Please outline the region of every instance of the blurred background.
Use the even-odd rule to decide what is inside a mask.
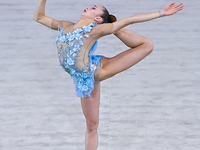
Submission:
[[[128,70],[102,82],[100,115],[99,138],[99,150],[172,150],[197,150],[200,145],[200,57],[199,49],[200,45],[200,19],[198,15],[200,12],[200,1],[177,0],[176,3],[184,3],[185,7],[182,11],[172,16],[160,18],[149,22],[134,24],[126,28],[148,38],[154,42],[154,50],[149,56],[133,67]],[[38,0],[27,1],[27,0],[8,0],[0,2],[0,75],[0,150],[7,150],[84,150],[85,120],[82,113],[79,99],[75,94],[73,82],[71,78],[59,65],[56,47],[54,41],[58,33],[34,21],[33,17],[38,1]],[[46,7],[46,15],[55,19],[61,20],[78,21],[82,12],[87,6],[98,5],[103,5],[113,14],[119,19],[142,13],[156,12],[162,9],[173,1],[165,0],[160,1],[154,0],[143,1],[135,0],[97,0],[93,1],[87,0],[78,0],[74,1],[62,0],[57,1],[53,0],[48,0]],[[96,54],[112,57],[128,48],[118,39],[112,35],[100,39]]]

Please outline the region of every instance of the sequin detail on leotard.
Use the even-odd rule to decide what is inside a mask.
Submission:
[[[95,81],[94,77],[94,73],[97,69],[97,68],[101,66],[100,61],[100,60],[102,56],[98,55],[93,55],[93,54],[97,47],[97,41],[95,42],[93,46],[90,50],[87,57],[89,61],[86,64],[82,63],[83,60],[81,51],[83,47],[84,43],[83,40],[89,36],[87,33],[91,32],[92,28],[97,24],[92,23],[87,26],[83,26],[82,28],[78,29],[71,33],[69,32],[65,32],[62,27],[59,27],[59,35],[56,39],[55,41],[59,47],[56,47],[59,49],[58,53],[60,64],[64,70],[70,74],[73,79],[75,85],[76,93],[77,96],[82,98],[89,97],[94,87],[94,83]]]

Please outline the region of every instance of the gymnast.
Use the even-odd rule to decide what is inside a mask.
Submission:
[[[95,5],[84,9],[79,20],[75,23],[70,21],[55,20],[45,15],[45,10],[46,0],[39,0],[34,16],[34,20],[54,30],[59,30],[58,36],[55,40],[56,46],[58,51],[58,55],[61,67],[72,77],[75,85],[76,94],[79,98],[80,96],[83,113],[86,119],[86,125],[85,150],[96,150],[98,146],[98,135],[97,131],[99,123],[100,88],[100,82],[130,68],[143,59],[152,52],[154,44],[150,40],[124,28],[125,27],[132,24],[148,21],[166,16],[170,16],[183,9],[183,2],[175,6],[175,2],[168,5],[162,10],[153,13],[141,14],[122,19],[117,21],[115,16],[109,14],[108,10],[104,7],[99,5]],[[118,38],[131,49],[122,52],[115,56],[110,58],[100,55],[93,55],[93,54],[97,47],[97,40],[102,37],[110,34],[114,34]]]

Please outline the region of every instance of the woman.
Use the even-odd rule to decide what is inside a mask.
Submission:
[[[114,17],[109,14],[105,7],[97,5],[86,8],[81,15],[81,19],[75,23],[68,21],[59,21],[45,16],[45,10],[46,0],[39,0],[39,2],[34,17],[36,21],[54,30],[60,29],[58,38],[56,40],[60,63],[64,70],[70,74],[73,77],[76,88],[77,96],[81,97],[81,103],[83,112],[85,116],[87,125],[85,147],[86,150],[96,150],[98,145],[98,137],[97,130],[99,122],[100,87],[100,83],[98,82],[109,78],[133,66],[153,51],[153,43],[148,39],[126,29],[124,27],[134,23],[137,23],[147,21],[165,16],[172,15],[183,9],[183,4],[174,5],[175,3],[168,5],[161,11],[153,13],[136,15],[131,17],[116,21]],[[96,48],[97,42],[98,39],[109,34],[113,34],[126,44],[130,49],[121,53],[114,57],[110,58],[92,55]]]

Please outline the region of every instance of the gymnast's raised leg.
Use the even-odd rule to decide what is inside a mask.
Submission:
[[[101,81],[111,77],[131,67],[143,59],[153,51],[153,43],[148,39],[139,35],[124,28],[120,30],[115,34],[124,44],[131,48],[119,54],[114,57],[110,58],[104,57],[103,61],[103,65],[102,70],[99,76],[99,79],[97,80]]]

